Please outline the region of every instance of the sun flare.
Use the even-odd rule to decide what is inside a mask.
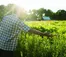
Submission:
[[[33,8],[31,3],[29,2],[31,1],[25,0],[18,0],[14,2],[16,3],[14,4],[18,5],[18,6],[23,8],[28,11],[28,10]]]
[[[27,10],[32,9],[39,9],[40,8],[49,9],[55,12],[60,9],[62,9],[66,10],[65,4],[66,6],[66,0],[62,1],[64,0],[0,0],[0,5],[6,5],[11,4],[9,3],[15,4]],[[63,3],[62,4],[62,2],[63,2]]]

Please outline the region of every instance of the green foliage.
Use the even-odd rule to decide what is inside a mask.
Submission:
[[[22,19],[22,20],[26,19],[27,15],[26,11],[22,8],[17,6],[14,4],[9,4],[7,6],[1,5],[0,6],[0,22],[2,20],[5,15],[16,14],[16,10],[19,9],[20,9],[20,19]],[[17,7],[18,7],[18,8],[17,9]],[[19,12],[19,11],[18,10],[18,12]]]
[[[5,6],[4,5],[0,5],[0,21],[1,21],[5,13]]]
[[[43,15],[48,16],[52,19],[50,20],[66,20],[66,11],[65,10],[61,10],[59,9],[56,13],[51,11],[52,10],[48,9],[40,8],[36,10],[36,9],[29,10],[28,12],[23,8],[16,6],[18,5],[12,4],[8,4],[7,6],[1,5],[0,6],[0,20],[2,20],[3,16],[11,14],[15,14],[16,13],[16,9],[20,9],[18,12],[18,14],[20,10],[20,19],[25,20],[36,21],[40,20],[39,21],[43,20]],[[18,7],[19,8],[17,8],[17,7]]]
[[[21,53],[22,57],[66,57],[66,28],[65,30],[66,26],[65,28],[66,22],[66,21],[59,21],[61,22],[57,21],[48,21],[42,22],[44,21],[38,22],[40,21],[37,21],[33,22],[26,22],[26,24],[29,24],[27,25],[33,28],[37,29],[43,32],[48,31],[53,34],[57,34],[57,36],[55,36],[51,38],[52,37],[49,38],[45,36],[42,38],[41,36],[29,33],[20,32],[22,33],[19,35],[20,40],[19,41],[19,43],[21,45],[18,45],[19,49],[17,49],[21,51]]]

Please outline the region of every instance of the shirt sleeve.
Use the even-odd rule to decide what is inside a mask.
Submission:
[[[19,20],[18,26],[20,30],[22,30],[26,32],[28,32],[30,29],[30,27],[26,25],[23,21]]]

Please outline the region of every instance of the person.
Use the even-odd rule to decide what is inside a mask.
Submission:
[[[21,31],[24,30],[22,31],[33,33],[41,36],[45,36],[52,37],[53,35],[49,33],[50,34],[41,32],[39,30],[33,29],[28,26],[22,21],[20,20],[18,16],[19,16],[18,12],[19,14],[18,10],[16,14],[13,14],[4,16],[1,22],[0,23],[0,57],[14,57],[14,52],[16,49],[16,48],[18,41],[18,37],[17,36],[19,35],[20,31]]]

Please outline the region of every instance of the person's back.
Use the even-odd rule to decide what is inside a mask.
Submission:
[[[16,49],[16,48],[18,41],[18,34],[19,34],[21,30],[23,30],[27,32],[29,29],[29,27],[24,24],[15,14],[11,15],[8,15],[4,17],[0,23],[0,50],[11,51],[17,50]],[[5,54],[5,53],[2,55],[6,57],[4,54]],[[1,53],[1,52],[0,51],[0,53]],[[7,52],[6,51],[6,53],[7,53]],[[12,56],[11,55],[11,57],[12,57]]]
[[[18,38],[13,38],[16,34],[17,32],[17,35],[19,31],[18,30],[18,25],[17,27],[18,18],[17,20],[16,16],[10,15],[9,16],[5,16],[1,22],[0,25],[1,23],[0,28],[0,48],[6,50],[12,50],[16,48],[12,46],[16,46],[15,42],[16,43],[15,39],[17,39]],[[16,37],[17,37],[17,36],[16,35]]]

